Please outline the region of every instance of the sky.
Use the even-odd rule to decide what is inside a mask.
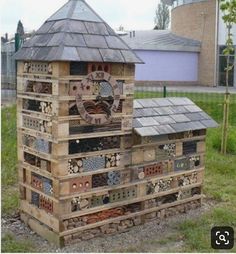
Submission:
[[[113,29],[117,29],[121,25],[127,30],[134,30],[153,29],[154,25],[155,10],[159,0],[110,0],[85,0]],[[44,22],[48,18],[68,1],[66,0],[0,0],[1,19],[0,30],[2,36],[6,33],[12,35],[15,33],[18,21],[21,20],[26,31],[37,30]]]

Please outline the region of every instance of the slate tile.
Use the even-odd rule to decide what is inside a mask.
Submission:
[[[154,108],[155,111],[160,115],[171,115],[175,113],[171,110],[171,107],[160,107],[158,108]]]
[[[155,98],[157,99],[152,99],[155,103],[156,104],[158,105],[156,106],[162,106],[160,107],[168,106],[172,106],[173,104],[166,98]]]
[[[88,35],[83,35],[84,37],[85,42],[88,47],[95,48],[100,48],[107,49],[108,47],[108,46],[104,37],[105,36],[98,35],[94,35],[86,34]]]
[[[61,59],[66,59],[72,61],[77,61],[81,58],[79,58],[78,53],[75,47],[64,47],[63,51],[62,52]]]
[[[144,108],[139,110],[141,111],[143,116],[155,116],[159,114],[151,108]]]
[[[168,99],[172,104],[176,106],[185,105],[186,103],[184,99],[184,98],[173,97],[169,97]]]
[[[141,128],[135,128],[135,131],[141,136],[152,136],[159,135],[158,131],[154,128],[152,127],[143,127]]]
[[[105,36],[105,39],[107,43],[109,48],[118,49],[128,49],[128,47],[119,37],[115,36]]]
[[[134,51],[128,50],[120,50],[120,52],[122,55],[126,63],[145,63],[141,60],[143,59],[141,59],[132,52]]]
[[[212,118],[205,112],[203,111],[199,113],[204,119],[205,120],[209,120]]]
[[[139,128],[143,127],[141,123],[136,119],[133,119],[133,128]]]
[[[136,119],[142,124],[142,126],[146,127],[148,126],[152,126],[159,125],[154,119],[153,117],[142,117],[144,118],[140,118]]]
[[[144,107],[137,101],[139,100],[135,100],[134,99],[133,104],[134,109],[139,109]]]
[[[156,119],[154,120],[156,121],[161,125],[171,124],[172,123],[176,123],[173,118],[172,118],[169,116],[157,116],[152,118]]]
[[[39,47],[39,49],[32,57],[32,59],[44,60],[45,59],[45,55],[46,57],[50,52],[51,48],[49,47]]]
[[[219,126],[217,123],[218,122],[216,122],[212,119],[208,120],[202,120],[201,123],[207,128],[215,128]]]
[[[183,106],[190,112],[201,112],[202,110],[196,105],[186,105],[188,106]]]
[[[50,21],[52,22],[46,22],[37,30],[36,34],[40,34],[43,33],[41,34],[48,33],[50,29],[53,25],[54,25],[55,21]]]
[[[191,120],[183,114],[176,114],[174,115],[170,115],[171,118],[175,120],[174,121],[178,123],[179,122],[188,122]]]
[[[194,122],[189,122],[188,124],[191,129],[194,130],[205,129],[205,126],[199,121],[192,121]]]
[[[171,109],[175,114],[188,113],[189,111],[183,106],[172,106]]]
[[[111,49],[99,49],[99,51],[102,56],[104,62],[119,62],[117,63],[121,62],[123,63],[125,61],[119,50]]]
[[[190,105],[194,105],[194,103],[189,99],[185,97],[169,97],[168,100],[172,102],[173,105],[178,106]]]
[[[103,22],[103,20],[90,8],[89,7],[85,1],[77,1],[76,0],[76,5],[73,9],[73,13],[71,17],[71,19],[75,19],[87,21],[99,22]],[[71,2],[75,2],[75,1],[69,1]]]
[[[133,116],[136,118],[144,117],[143,113],[141,109],[135,109],[133,113]]]
[[[173,124],[170,124],[170,125],[177,133],[180,132],[187,131],[191,130],[191,127],[187,124],[189,123],[177,123]]]
[[[160,135],[165,134],[175,133],[176,131],[169,125],[159,125],[161,126],[156,126],[154,127],[158,132]]]
[[[156,107],[156,105],[153,101],[152,99],[139,99],[138,102],[145,108],[149,108]]]
[[[85,22],[77,20],[69,20],[67,28],[67,32],[75,33],[86,34],[88,33],[87,28],[86,30]]]
[[[89,34],[105,35],[109,35],[109,33],[104,23],[90,22],[86,22],[85,20],[84,24]]]
[[[64,38],[64,45],[69,46],[82,47],[86,47],[86,42],[85,44],[84,38],[81,34],[67,33],[65,37]]]
[[[59,20],[55,22],[54,23],[50,28],[48,31],[48,33],[53,33],[64,32],[68,31],[67,28],[68,28],[67,26],[67,22],[64,20]]]
[[[88,61],[86,62],[92,61],[97,62],[95,61],[99,62],[103,62],[103,60],[100,54],[98,49],[87,48],[83,47],[77,47],[77,49],[79,56],[82,62],[83,61]]]
[[[201,112],[197,113],[188,113],[184,115],[189,118],[191,121],[195,121],[204,120],[205,119],[201,114]]]

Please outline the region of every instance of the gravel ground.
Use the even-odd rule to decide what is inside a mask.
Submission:
[[[2,217],[2,237],[5,233],[10,232],[15,235],[16,239],[22,240],[26,239],[31,241],[37,247],[36,252],[48,252],[68,253],[81,252],[79,253],[88,252],[119,252],[166,252],[175,250],[181,252],[181,248],[184,244],[181,238],[176,240],[176,235],[178,234],[177,225],[187,219],[199,217],[207,211],[210,210],[213,204],[209,203],[204,203],[202,207],[195,210],[192,210],[187,213],[168,218],[160,222],[154,220],[143,225],[133,227],[127,232],[119,234],[95,238],[88,241],[79,242],[70,246],[60,249],[44,240],[21,222],[18,214],[11,217]],[[175,241],[169,238],[175,234]]]

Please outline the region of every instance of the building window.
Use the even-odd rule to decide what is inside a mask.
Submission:
[[[225,71],[227,64],[227,56],[223,55],[223,51],[225,48],[225,46],[219,46],[219,85],[222,86],[226,86],[226,69]],[[234,67],[229,73],[229,86],[234,86]],[[232,52],[232,55],[230,55],[230,65],[233,65],[235,60],[235,52]]]

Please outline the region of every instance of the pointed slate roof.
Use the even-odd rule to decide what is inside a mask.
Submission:
[[[142,63],[142,62],[129,47],[97,13],[93,11],[89,5],[83,0],[70,0],[48,19],[37,31],[32,38],[27,41],[23,46],[15,55],[15,60],[57,61],[86,61],[131,63]]]

